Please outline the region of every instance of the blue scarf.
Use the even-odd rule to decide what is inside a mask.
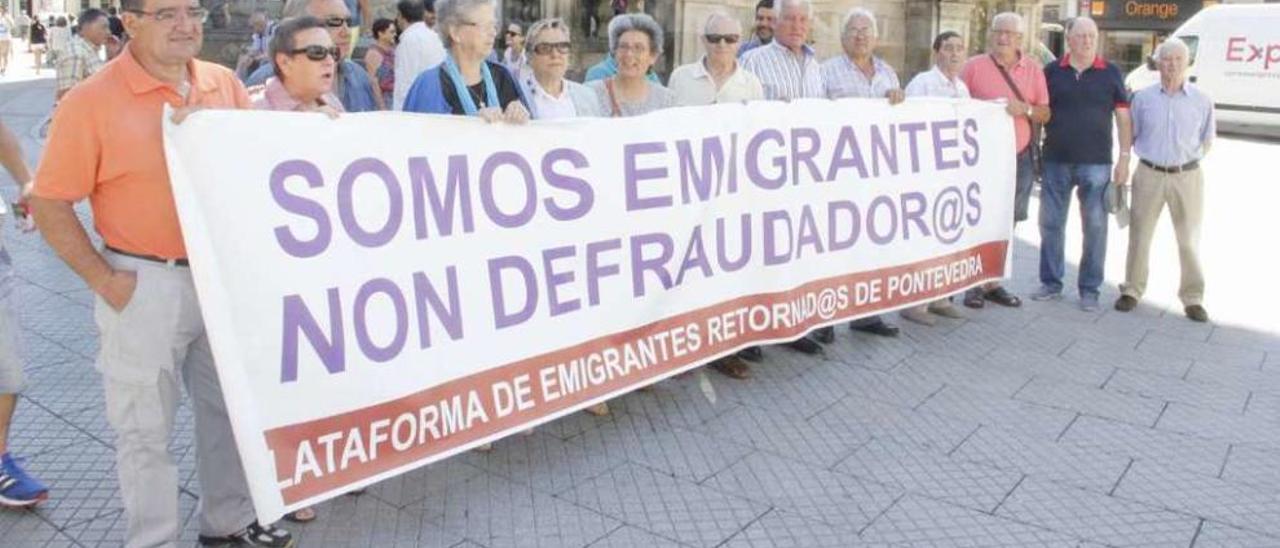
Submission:
[[[444,64],[444,69],[452,81],[457,95],[465,114],[471,117],[477,113],[478,108],[467,87],[459,68],[451,54],[446,56]],[[489,106],[501,109],[497,92],[493,77],[487,62],[481,61],[481,72],[486,94],[487,102]]]

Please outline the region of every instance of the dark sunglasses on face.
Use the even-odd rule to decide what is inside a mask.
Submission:
[[[339,28],[345,26],[350,27],[353,21],[353,18],[349,17],[332,16],[324,19],[324,23],[327,27],[334,28]]]
[[[327,47],[319,45],[312,45],[288,51],[290,55],[294,55],[305,54],[307,58],[312,61],[322,61],[327,57],[331,57],[336,61],[340,58],[341,52],[340,48],[336,46]]]
[[[706,34],[704,37],[707,42],[713,44],[719,43],[730,44],[736,44],[739,40],[739,35],[733,34]]]
[[[534,45],[534,53],[538,55],[549,55],[554,51],[563,54],[569,54],[572,46],[571,42],[547,42]]]

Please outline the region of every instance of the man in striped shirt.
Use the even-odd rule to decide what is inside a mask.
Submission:
[[[813,49],[807,45],[813,10],[810,0],[778,0],[775,5],[778,11],[773,42],[747,52],[742,58],[742,66],[757,76],[763,85],[765,98],[769,100],[789,100],[803,98],[825,98],[820,67]]]

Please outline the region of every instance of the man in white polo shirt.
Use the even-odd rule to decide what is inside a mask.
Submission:
[[[763,88],[758,78],[738,65],[736,54],[742,31],[740,22],[722,12],[713,12],[705,22],[701,38],[706,54],[696,62],[678,67],[671,75],[668,87],[676,94],[678,105],[689,106],[733,102],[740,102],[763,99]]]

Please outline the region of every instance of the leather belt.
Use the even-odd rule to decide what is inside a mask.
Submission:
[[[1198,168],[1198,160],[1194,160],[1185,164],[1178,166],[1163,166],[1157,165],[1145,159],[1141,159],[1140,163],[1156,171],[1166,173],[1180,173],[1194,170]]]
[[[173,266],[189,267],[189,262],[187,258],[166,259],[161,257],[150,255],[132,253],[109,246],[104,246],[106,250],[119,255],[132,258]]]

